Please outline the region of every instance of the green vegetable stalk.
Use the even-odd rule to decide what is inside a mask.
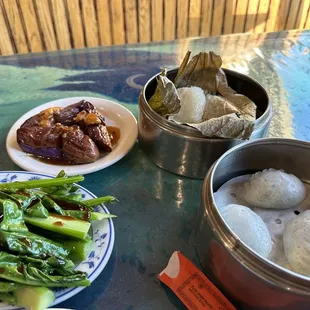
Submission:
[[[111,196],[105,196],[103,197],[102,197],[86,200],[83,201],[83,204],[89,207],[94,207],[101,204],[110,203],[114,203],[118,201],[115,197]]]
[[[48,218],[39,218],[24,216],[24,219],[27,224],[31,224],[38,227],[51,231],[56,232],[63,235],[70,236],[80,239],[85,239],[87,235],[90,228],[90,223],[85,221],[72,218],[66,218],[66,216],[61,216],[54,214],[49,214]]]
[[[82,211],[70,210],[65,210],[64,213],[66,216],[70,216],[74,218],[86,221],[90,220],[91,221],[96,220],[100,220],[117,217],[115,215],[97,212]]]
[[[38,187],[44,188],[52,186],[60,186],[66,184],[70,184],[82,181],[84,180],[84,176],[72,176],[74,177],[70,177],[66,178],[66,177],[50,179],[36,180],[26,181],[20,182],[4,183],[0,184],[0,190],[3,191],[9,190],[28,189],[40,188]]]

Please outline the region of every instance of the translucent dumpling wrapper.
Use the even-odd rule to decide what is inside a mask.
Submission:
[[[303,183],[294,175],[286,173],[282,170],[270,169],[266,169],[262,171],[255,173],[248,182],[246,182],[240,190],[241,197],[252,207],[256,207],[270,209],[286,209],[291,208],[301,203],[306,198],[306,189]]]
[[[270,234],[266,225],[260,217],[248,207],[241,205],[234,204],[230,204],[219,209],[223,218],[228,226],[240,240],[246,244],[250,248],[255,252],[265,258],[268,257],[272,249],[272,242]]]
[[[202,122],[206,103],[206,97],[202,89],[198,87],[188,87],[184,88],[180,88],[177,90],[180,100],[180,104],[181,106],[178,113],[170,115],[167,119],[180,123],[198,123]]]
[[[283,238],[284,252],[287,259],[293,271],[297,273],[305,275],[310,277],[310,209],[298,215],[296,218],[295,218],[288,222],[284,229]]]

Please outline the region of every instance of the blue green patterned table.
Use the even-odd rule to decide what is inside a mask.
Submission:
[[[271,98],[274,108],[274,115],[270,130],[270,137],[287,137],[310,141],[310,89],[309,84],[310,70],[309,63],[310,31],[295,31],[258,35],[250,34],[205,38],[195,38],[170,42],[76,50],[12,56],[0,58],[0,170],[20,170],[9,158],[5,149],[5,139],[11,125],[24,113],[36,106],[55,99],[74,96],[94,96],[107,98],[118,102],[129,108],[137,117],[138,107],[138,94],[143,84],[163,67],[174,68],[179,64],[187,50],[191,50],[193,54],[203,51],[213,50],[223,57],[223,66],[249,75],[265,86]],[[166,265],[173,251],[179,250],[198,265],[193,236],[200,199],[201,181],[176,176],[160,169],[149,161],[136,144],[127,156],[109,168],[86,176],[83,185],[97,195],[111,194],[117,197],[120,203],[109,208],[119,217],[114,221],[116,237],[114,249],[110,260],[103,272],[90,287],[60,305],[75,310],[89,309],[185,309],[174,295],[158,281],[157,275]]]

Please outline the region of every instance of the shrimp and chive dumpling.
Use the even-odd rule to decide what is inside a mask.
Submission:
[[[286,173],[282,170],[270,169],[266,169],[262,171],[255,173],[248,182],[245,183],[241,193],[242,197],[247,203],[249,206],[270,209],[287,209],[295,206],[301,203],[306,198],[306,189],[303,183],[294,175]]]
[[[228,226],[238,237],[242,241],[249,247],[258,254],[265,258],[267,258],[270,253],[272,249],[272,242],[270,234],[266,225],[260,217],[248,207],[242,205],[232,204],[227,205],[227,206],[220,208],[220,212],[225,221]]]
[[[284,252],[287,259],[293,270],[297,273],[305,275],[310,277],[310,210],[307,210],[295,218],[288,222],[284,229],[283,238]]]

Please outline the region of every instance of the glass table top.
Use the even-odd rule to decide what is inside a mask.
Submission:
[[[265,87],[271,99],[274,110],[269,136],[310,140],[310,89],[308,85],[310,76],[309,61],[310,31],[293,31],[268,34],[253,34],[231,35],[219,37],[185,39],[169,42],[97,48],[0,57],[0,147],[0,170],[21,170],[10,159],[5,150],[6,135],[14,122],[23,114],[36,106],[55,99],[77,96],[90,96],[111,99],[125,106],[137,117],[139,92],[148,79],[165,67],[169,69],[177,67],[187,50],[191,50],[193,55],[199,52],[212,50],[221,55],[224,67],[249,75]],[[77,295],[57,306],[79,310],[86,309],[185,309],[176,296],[157,279],[157,275],[167,264],[172,253],[177,249],[199,266],[193,240],[197,211],[199,207],[202,181],[176,176],[159,168],[150,162],[136,144],[128,155],[112,166],[98,172],[87,175],[82,185],[98,196],[110,194],[117,197],[120,202],[108,208],[119,217],[114,220],[116,240],[111,259],[102,273],[90,286]]]

